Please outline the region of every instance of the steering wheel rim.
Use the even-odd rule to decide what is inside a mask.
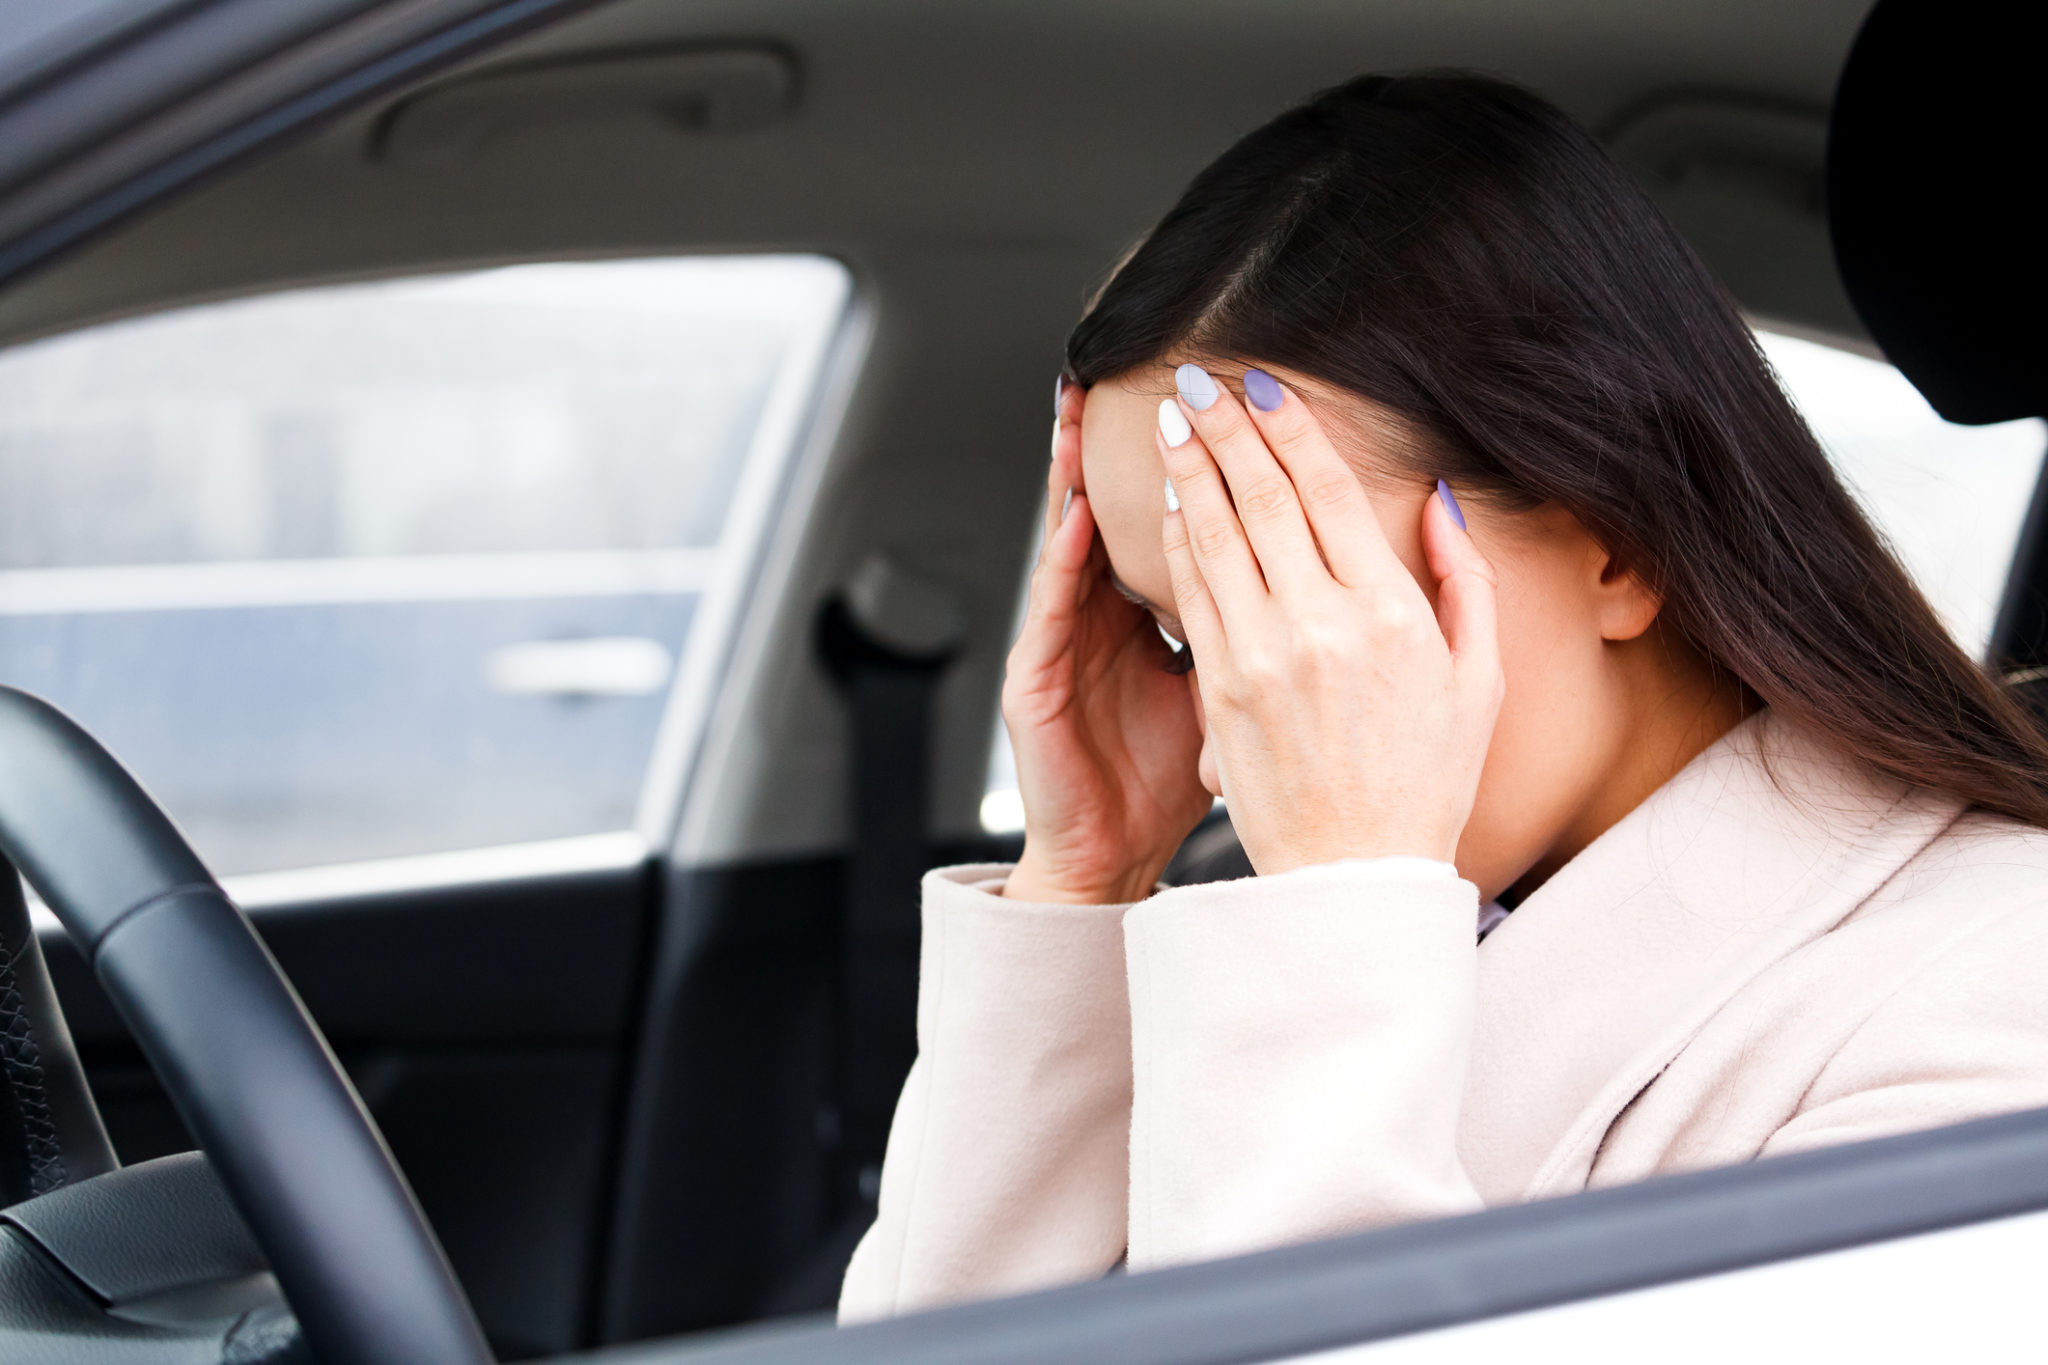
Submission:
[[[0,848],[41,896],[82,952],[261,1245],[314,1353],[328,1365],[383,1365],[394,1360],[490,1365],[492,1357],[471,1306],[385,1142],[320,1032],[251,926],[159,807],[100,744],[56,708],[27,693],[0,685]]]

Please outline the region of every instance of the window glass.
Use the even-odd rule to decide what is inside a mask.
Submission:
[[[299,290],[113,324],[0,352],[0,680],[50,698],[102,739],[163,802],[218,873],[234,874],[630,829],[650,753],[701,596],[723,557],[740,553],[759,528],[732,513],[742,481],[774,476],[791,423],[776,411],[807,402],[826,338],[846,299],[845,271],[819,259],[780,257],[544,264],[441,277]]]
[[[1898,370],[1880,360],[1762,330],[1759,338],[1782,383],[1851,487],[1958,639],[1974,657],[1984,655],[2021,526],[2048,444],[2048,425],[2032,419],[1982,427],[1960,426],[1943,421]]]
[[[2048,424],[2033,419],[1983,427],[1960,426],[1943,421],[1896,368],[1879,360],[1770,331],[1758,331],[1759,339],[1790,397],[1809,422],[1839,470],[1966,650],[1976,657],[1984,655],[2022,522],[2048,446]],[[981,822],[992,834],[1021,831],[1024,815],[1007,734],[997,725]]]

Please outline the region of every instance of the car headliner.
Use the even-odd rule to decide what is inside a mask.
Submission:
[[[693,861],[829,848],[841,840],[842,714],[807,655],[814,604],[876,548],[964,593],[974,632],[942,698],[934,817],[943,834],[974,829],[995,686],[1040,475],[1045,408],[1062,333],[1107,265],[1220,147],[1300,96],[1359,72],[1450,65],[1487,69],[1533,85],[1610,138],[1752,313],[1856,345],[1861,336],[1833,275],[1816,191],[1827,101],[1868,0],[1280,0],[980,0],[941,6],[926,0],[625,0],[593,10],[435,80],[436,87],[537,63],[739,44],[787,52],[797,79],[793,108],[755,128],[695,133],[654,117],[531,117],[462,157],[378,154],[390,98],[277,155],[225,176],[110,234],[0,295],[0,343],[180,302],[313,281],[542,257],[769,249],[824,251],[853,267],[872,326],[859,385],[813,510],[785,554],[790,578],[765,598],[735,660],[698,787],[719,799],[685,818],[682,853]]]

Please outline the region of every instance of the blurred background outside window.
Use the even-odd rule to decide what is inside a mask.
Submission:
[[[2048,424],[2032,419],[1985,427],[1960,426],[1944,422],[1896,369],[1880,360],[1762,329],[1758,336],[1782,383],[1849,484],[1965,649],[1974,657],[1983,657],[2029,501],[2048,448]],[[1007,734],[997,725],[981,822],[992,833],[1022,830],[1023,810]]]
[[[701,595],[724,556],[746,553],[759,527],[732,515],[738,490],[779,479],[795,409],[810,403],[825,343],[848,297],[845,270],[815,257],[753,257],[541,264],[442,277],[303,289],[120,322],[0,351],[0,680],[51,699],[106,743],[171,812],[218,874],[240,874],[628,830]]]

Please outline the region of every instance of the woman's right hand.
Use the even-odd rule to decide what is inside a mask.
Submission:
[[[1201,738],[1195,698],[1185,678],[1168,670],[1174,656],[1149,615],[1115,589],[1082,482],[1080,425],[1085,392],[1072,384],[1063,389],[1055,426],[1043,548],[1032,579],[1026,621],[1008,660],[1002,711],[1016,760],[1026,826],[1025,848],[1003,894],[1014,899],[1075,904],[1125,903],[1147,896],[1177,848],[1211,805],[1197,772]]]

